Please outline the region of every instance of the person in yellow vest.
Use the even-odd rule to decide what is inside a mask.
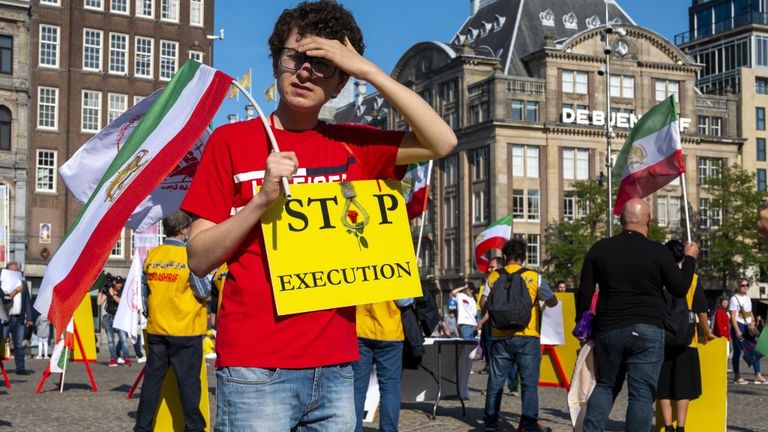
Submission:
[[[403,365],[404,334],[400,309],[411,304],[413,299],[404,299],[357,306],[356,311],[356,325],[360,358],[352,364],[354,373],[354,393],[356,416],[356,432],[363,432],[364,405],[372,368],[375,363],[380,395],[379,429],[383,432],[398,431],[400,403],[400,387]]]
[[[517,367],[520,378],[522,410],[520,424],[522,431],[550,431],[550,428],[542,428],[538,423],[538,399],[537,388],[539,379],[541,359],[540,332],[541,312],[538,305],[538,300],[542,300],[547,307],[557,306],[558,299],[540,274],[532,270],[525,270],[520,274],[526,285],[533,304],[531,318],[526,328],[519,331],[491,328],[492,339],[491,368],[488,380],[483,420],[486,430],[495,430],[500,417],[500,407],[503,388],[506,379],[513,367]],[[506,273],[511,274],[520,270],[527,258],[527,243],[521,239],[512,239],[505,244],[502,251],[505,258],[505,265],[503,269]],[[482,301],[484,305],[494,287],[494,283],[502,276],[498,270],[489,275]]]
[[[201,392],[200,373],[203,339],[207,331],[206,301],[210,294],[210,284],[206,279],[196,277],[188,268],[186,244],[187,234],[192,221],[184,212],[177,212],[163,220],[163,227],[166,237],[162,245],[148,251],[144,265],[143,294],[147,324],[148,359],[146,365],[134,432],[151,431],[160,396],[161,385],[170,364],[177,378],[186,431],[203,431],[207,425],[199,407]]]
[[[665,344],[664,357],[658,383],[657,397],[660,405],[665,426],[665,432],[684,432],[689,402],[698,398],[702,392],[701,372],[697,347],[699,342],[695,331],[690,344],[680,345]],[[693,311],[697,316],[701,336],[700,340],[704,344],[716,338],[709,329],[706,299],[702,288],[698,281],[698,277],[695,272],[692,281],[685,298],[689,310]],[[666,245],[679,266],[684,258],[684,244],[678,240],[669,240]],[[672,400],[676,401],[677,415],[677,426],[673,428]]]
[[[216,328],[216,322],[222,302],[225,282],[228,275],[228,267],[226,263],[223,263],[213,274],[211,280],[212,284],[211,297],[212,299],[209,312],[209,323],[212,328]]]

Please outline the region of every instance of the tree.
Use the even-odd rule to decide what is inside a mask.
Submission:
[[[550,282],[565,280],[569,286],[577,287],[584,258],[590,247],[606,235],[606,215],[607,209],[606,188],[594,180],[573,182],[573,193],[580,216],[574,219],[557,221],[549,224],[545,232],[544,241],[548,255],[543,261],[543,267],[547,277]],[[654,240],[661,241],[667,237],[667,232],[652,219],[648,237]],[[621,227],[614,219],[614,233],[620,233]]]
[[[729,281],[744,275],[747,270],[757,270],[768,266],[768,256],[764,247],[758,244],[756,233],[756,223],[763,196],[756,188],[755,175],[735,164],[731,167],[723,167],[720,175],[710,177],[702,189],[711,199],[711,208],[706,210],[700,209],[696,216],[696,237],[701,240],[703,252],[698,266],[702,277],[719,282],[722,289],[727,290]]]

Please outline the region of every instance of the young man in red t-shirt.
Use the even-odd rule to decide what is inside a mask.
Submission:
[[[217,331],[217,430],[257,430],[280,431],[308,425],[320,430],[353,430],[355,421],[351,362],[358,360],[354,307],[282,316],[276,315],[259,218],[279,197],[282,176],[294,183],[325,182],[397,178],[403,173],[395,166],[443,157],[453,150],[457,140],[452,130],[425,101],[362,56],[364,46],[359,28],[351,14],[336,2],[326,1],[306,2],[284,11],[278,20],[269,43],[280,101],[276,111],[268,117],[282,152],[271,153],[261,121],[255,120],[222,126],[210,138],[193,183],[181,208],[194,216],[188,248],[190,270],[204,276],[226,261],[229,268]],[[317,120],[321,106],[341,91],[350,76],[371,83],[408,122],[411,132],[381,130],[360,125],[329,125]]]

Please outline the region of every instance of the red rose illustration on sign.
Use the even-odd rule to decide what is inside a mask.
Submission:
[[[368,248],[368,243],[366,239],[363,235],[364,228],[365,224],[364,222],[358,222],[358,212],[353,210],[348,210],[346,214],[346,218],[352,223],[347,225],[353,225],[353,228],[348,228],[347,232],[355,236],[358,243],[359,247]]]

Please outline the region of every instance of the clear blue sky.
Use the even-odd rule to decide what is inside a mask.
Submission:
[[[391,72],[399,58],[408,48],[421,41],[433,40],[446,42],[450,40],[469,15],[470,0],[339,0],[342,4],[353,12],[363,32],[367,48],[365,56],[387,72]],[[244,74],[250,67],[253,71],[252,82],[253,86],[252,93],[267,114],[274,106],[264,100],[263,91],[273,81],[267,45],[267,41],[276,20],[283,9],[295,6],[299,0],[217,0],[215,4],[215,33],[221,28],[225,28],[225,39],[214,43],[214,66],[234,77]],[[673,41],[675,34],[686,31],[688,26],[687,10],[691,0],[618,0],[619,5],[640,25],[651,29]],[[241,97],[239,103],[226,99],[214,121],[215,127],[225,122],[228,114],[237,113],[243,118],[245,102]]]

